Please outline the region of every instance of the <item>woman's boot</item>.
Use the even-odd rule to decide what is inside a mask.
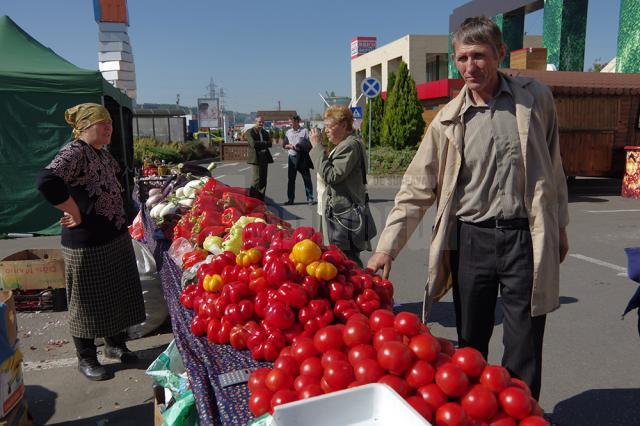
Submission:
[[[78,358],[78,369],[88,380],[99,381],[104,380],[108,378],[108,374],[105,368],[98,362],[96,346],[93,339],[79,338],[74,336],[73,339],[76,349]]]
[[[138,358],[136,354],[128,349],[126,345],[126,337],[125,333],[121,333],[110,337],[105,337],[105,344],[104,353],[105,357],[118,360],[123,363],[128,364],[134,363],[138,361]]]

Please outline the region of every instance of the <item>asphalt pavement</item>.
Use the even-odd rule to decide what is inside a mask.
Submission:
[[[620,180],[583,178],[570,182],[570,253],[561,268],[561,308],[548,315],[545,335],[541,405],[557,425],[638,425],[640,416],[640,349],[636,313],[631,313],[622,321],[621,314],[637,285],[626,276],[625,247],[640,246],[640,200],[620,198]],[[132,368],[114,364],[107,364],[116,377],[106,382],[89,382],[77,372],[74,352],[66,323],[66,313],[18,313],[20,343],[24,356],[24,376],[31,413],[39,424],[103,425],[107,424],[128,425],[153,424],[151,381],[143,372],[173,337],[168,323],[152,336],[130,342],[130,347],[138,351],[142,361]],[[434,211],[430,210],[393,265],[390,277],[395,286],[396,301],[418,311],[426,278],[426,263]],[[279,147],[273,147],[275,162],[269,166],[267,192],[268,204],[293,225],[318,225],[317,206],[306,204],[302,179],[298,174],[296,185],[296,204],[285,207],[287,178],[287,152]],[[451,294],[434,306],[429,325],[435,335],[456,340],[455,321]],[[248,186],[251,181],[251,167],[243,162],[223,162],[211,174],[229,185]],[[370,187],[371,207],[377,226],[381,231],[398,187]],[[59,237],[0,240],[0,258],[23,248],[59,247]],[[495,331],[490,346],[489,363],[499,364],[502,352],[502,313],[498,303]],[[371,253],[362,253],[365,264]],[[313,175],[314,191],[317,179]]]

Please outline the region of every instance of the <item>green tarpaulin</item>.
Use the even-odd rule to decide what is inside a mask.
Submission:
[[[132,100],[106,81],[99,71],[81,69],[67,61],[29,35],[7,16],[0,16],[0,233],[19,232],[46,234],[58,234],[61,213],[49,205],[36,189],[36,179],[41,169],[48,164],[58,151],[71,137],[71,130],[64,120],[64,110],[82,102],[92,102],[104,104],[109,110],[114,120],[114,132],[110,149],[123,169],[123,181],[129,181],[132,152],[131,121]]]

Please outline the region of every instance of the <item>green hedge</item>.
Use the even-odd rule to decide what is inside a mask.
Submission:
[[[373,147],[371,153],[371,174],[378,175],[393,174],[400,175],[404,173],[415,155],[418,147],[407,148],[400,150],[398,150],[386,147]]]
[[[134,138],[134,164],[139,167],[142,163],[144,158],[148,156],[155,160],[163,160],[167,163],[180,163],[185,161],[196,160],[215,157],[217,153],[199,141],[176,142],[162,143],[150,138]]]

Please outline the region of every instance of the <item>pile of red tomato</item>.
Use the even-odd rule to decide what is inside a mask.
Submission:
[[[450,341],[433,336],[416,315],[405,312],[393,315],[393,284],[366,269],[359,269],[337,246],[323,246],[322,236],[311,227],[300,227],[293,230],[278,221],[248,223],[242,230],[242,250],[236,253],[225,251],[200,264],[195,281],[182,289],[180,300],[185,307],[195,311],[191,326],[193,335],[204,336],[213,344],[229,344],[237,350],[249,349],[254,359],[274,362],[273,368],[261,368],[253,372],[249,380],[250,397],[249,408],[256,417],[271,411],[277,405],[369,383],[383,383],[391,387],[425,418],[437,425],[518,425],[531,426],[548,424],[542,417],[542,411],[523,382],[510,376],[504,368],[487,364],[480,353],[470,348],[455,349]],[[207,256],[195,249],[191,265]],[[195,203],[198,209],[208,210],[202,203]],[[206,196],[211,198],[214,191],[208,191]]]

